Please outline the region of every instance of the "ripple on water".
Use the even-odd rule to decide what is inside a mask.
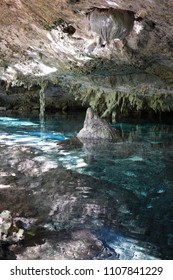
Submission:
[[[88,227],[92,224],[94,228],[99,228],[98,238],[103,242],[105,247],[109,248],[113,253],[115,258],[124,259],[145,259],[166,258],[171,259],[173,255],[172,251],[173,211],[171,206],[173,202],[173,193],[172,189],[173,175],[172,169],[173,149],[173,126],[141,125],[120,126],[128,140],[121,143],[111,143],[102,145],[98,144],[87,144],[80,148],[68,147],[57,145],[57,138],[65,139],[75,134],[75,127],[76,118],[72,124],[70,117],[68,120],[62,119],[59,126],[54,120],[54,125],[49,121],[50,129],[45,120],[45,132],[41,131],[38,121],[22,121],[16,118],[0,118],[0,143],[5,147],[32,147],[38,151],[38,156],[32,157],[35,165],[39,164],[38,175],[38,180],[42,170],[44,174],[49,175],[50,170],[55,170],[60,165],[67,169],[74,170],[78,173],[89,175],[85,180],[86,185],[82,187],[76,179],[76,187],[66,173],[61,180],[69,185],[65,190],[64,183],[60,185],[61,193],[58,193],[58,188],[56,184],[59,179],[52,177],[48,182],[48,175],[44,183],[47,187],[47,189],[52,188],[51,181],[56,187],[55,213],[59,209],[63,209],[62,202],[67,206],[70,200],[75,195],[76,200],[80,199],[80,205],[75,201],[71,207],[64,208],[70,212],[71,221],[78,227]],[[63,216],[62,226],[71,222],[66,220],[66,213],[62,211],[61,216]],[[16,163],[15,155],[13,160],[6,158],[4,153],[3,158],[14,166]],[[97,183],[95,186],[89,178],[97,178]],[[11,183],[6,184],[2,181],[1,186],[11,186]],[[103,225],[110,225],[111,229],[105,229]],[[21,160],[25,169],[26,160]],[[74,193],[68,196],[69,189]],[[80,210],[76,215],[77,205]],[[7,176],[1,176],[2,180]],[[29,170],[31,175],[32,167]],[[41,181],[38,181],[38,187]],[[85,204],[86,208],[82,208]],[[121,234],[125,231],[125,235]],[[124,199],[122,203],[122,196]]]
[[[159,257],[160,253],[159,252],[159,248],[149,243],[141,241],[139,241],[135,239],[124,236],[120,233],[112,229],[103,227],[105,228],[102,228],[100,233],[99,235],[99,239],[103,242],[104,246],[110,249],[110,250],[114,255],[114,257],[120,260],[155,260],[160,259]]]

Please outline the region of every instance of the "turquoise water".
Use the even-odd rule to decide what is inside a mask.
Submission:
[[[90,199],[95,200],[97,205],[104,204],[100,209],[92,209],[92,213],[88,214],[88,223],[82,227],[91,227],[93,231],[103,243],[112,253],[112,258],[129,259],[150,259],[154,258],[169,259],[173,259],[173,171],[172,167],[173,161],[173,126],[161,124],[144,124],[138,125],[118,123],[113,125],[122,133],[123,140],[117,143],[106,142],[86,143],[81,147],[72,147],[61,145],[57,145],[58,140],[65,140],[76,134],[83,125],[84,115],[74,114],[72,115],[60,115],[56,117],[46,117],[44,129],[40,127],[39,120],[31,119],[24,119],[4,117],[0,117],[0,144],[22,146],[31,146],[39,150],[42,154],[47,156],[57,163],[69,170],[75,170],[77,173],[89,175],[88,182],[90,177],[97,178],[100,183],[97,187],[90,185],[81,190],[83,197],[83,202],[89,205]],[[95,258],[102,258],[100,254]]]

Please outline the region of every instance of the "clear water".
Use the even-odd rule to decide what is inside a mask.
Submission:
[[[140,125],[126,124],[115,124],[114,126],[121,131],[124,139],[117,143],[104,142],[94,143],[86,143],[81,147],[73,147],[57,145],[58,140],[65,140],[76,134],[83,125],[84,115],[76,114],[66,116],[62,115],[46,118],[44,129],[40,125],[39,120],[24,120],[16,118],[0,117],[0,143],[7,145],[31,146],[36,148],[44,155],[61,165],[66,169],[74,170],[79,173],[89,175],[88,180],[88,185],[81,190],[83,203],[89,207],[88,211],[93,212],[87,215],[89,222],[82,227],[90,226],[95,234],[112,253],[113,258],[126,259],[152,259],[156,258],[167,259],[173,259],[173,156],[173,126],[169,125],[153,124],[144,124]],[[90,184],[90,177],[97,178],[100,183],[96,186]],[[89,205],[91,198],[96,201],[97,209]],[[102,258],[100,255],[95,258]]]

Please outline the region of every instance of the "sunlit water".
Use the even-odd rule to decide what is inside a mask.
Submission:
[[[32,146],[39,150],[44,156],[48,156],[52,160],[67,169],[72,169],[79,173],[88,175],[99,179],[102,184],[96,188],[93,185],[83,189],[83,199],[88,206],[91,197],[98,201],[98,206],[101,199],[105,199],[107,207],[103,209],[92,209],[93,214],[89,215],[94,232],[103,243],[112,253],[113,258],[126,259],[152,259],[156,258],[167,259],[172,259],[173,255],[173,172],[172,164],[173,162],[173,126],[169,125],[144,124],[140,125],[120,124],[113,125],[122,132],[123,140],[117,143],[84,143],[83,147],[68,147],[57,145],[58,140],[62,141],[71,137],[82,127],[84,116],[75,115],[46,118],[43,131],[41,126],[39,120],[23,120],[16,118],[0,117],[0,144],[23,146]],[[116,195],[120,193],[125,199],[126,203],[120,204]],[[102,258],[101,254],[95,258]]]

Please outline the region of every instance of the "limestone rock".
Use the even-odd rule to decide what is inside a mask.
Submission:
[[[72,137],[68,139],[58,141],[58,142],[57,144],[64,147],[68,147],[72,149],[74,149],[82,147],[82,144],[80,140],[75,136],[73,137]]]
[[[92,108],[88,108],[87,110],[83,128],[81,129],[77,135],[78,138],[90,139],[96,140],[97,139],[112,140],[114,141],[119,139],[120,137],[116,129],[112,127],[111,126],[105,119],[101,119],[93,110]]]
[[[5,108],[3,114],[10,112],[24,114],[28,112],[38,113],[40,88],[44,85],[46,100],[44,109],[48,112],[54,112],[83,106],[96,108],[105,118],[116,112],[114,119],[119,120],[131,116],[136,117],[148,114],[149,119],[153,113],[160,118],[161,113],[173,113],[173,54],[172,0],[145,0],[118,0],[114,1],[100,0],[48,0],[31,1],[15,0],[1,1],[0,10],[0,32],[1,36],[0,47],[0,107]]]

